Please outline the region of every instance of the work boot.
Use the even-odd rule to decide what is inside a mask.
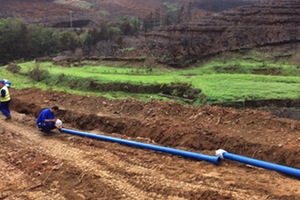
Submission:
[[[5,120],[7,121],[11,121],[11,116],[8,116],[8,118],[7,116]]]

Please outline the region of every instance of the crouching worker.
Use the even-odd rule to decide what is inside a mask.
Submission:
[[[0,110],[6,118],[5,120],[9,120],[11,119],[10,110],[10,102],[11,100],[9,90],[7,86],[5,84],[5,80],[0,80]]]
[[[57,119],[56,116],[59,110],[59,107],[57,106],[53,106],[53,107],[42,110],[38,117],[38,118],[36,121],[36,125],[40,128],[42,132],[46,134],[50,134],[50,131],[56,128],[60,129],[62,128],[62,124],[61,120]]]

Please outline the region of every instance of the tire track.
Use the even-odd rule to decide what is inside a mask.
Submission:
[[[224,182],[220,179],[222,178],[221,174],[214,171],[208,173],[204,168],[204,171],[199,170],[202,177],[203,175],[203,180],[199,180],[197,184],[188,182],[181,180],[177,180],[175,176],[171,177],[161,173],[162,171],[160,167],[155,164],[150,165],[150,167],[146,167],[142,166],[143,160],[137,159],[127,159],[126,160],[127,156],[123,157],[115,156],[117,155],[107,152],[102,156],[105,158],[97,161],[109,171],[113,170],[115,171],[125,178],[127,174],[134,174],[134,176],[131,176],[130,181],[134,185],[142,190],[149,190],[149,188],[154,188],[158,191],[163,188],[168,190],[170,199],[180,199],[177,195],[178,191],[187,193],[192,192],[199,191],[199,193],[203,192],[210,188],[210,192],[211,191],[217,192],[225,196],[229,196],[234,194],[241,199],[251,199],[249,198],[256,199],[251,195],[249,195],[247,190],[243,189],[232,188],[231,192],[225,191],[221,191],[224,186]],[[93,147],[90,147],[90,152],[96,153],[100,151]],[[109,159],[118,160],[118,162],[107,162]],[[133,150],[130,149],[129,152],[136,151],[134,152],[144,151],[135,149]],[[118,151],[118,149],[114,149],[110,148],[110,151]],[[216,182],[216,177],[221,177]],[[161,156],[166,157],[163,155],[156,155]],[[108,148],[110,147],[102,147],[104,148]]]

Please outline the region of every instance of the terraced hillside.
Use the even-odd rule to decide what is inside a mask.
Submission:
[[[269,47],[286,45],[291,50],[295,49],[295,54],[300,47],[300,1],[294,0],[271,0],[269,1],[262,1],[256,4],[244,6],[230,10],[204,17],[200,20],[194,23],[185,24],[181,24],[159,29],[147,34],[147,43],[151,51],[155,57],[160,58],[161,62],[176,66],[187,65],[201,59],[224,52],[240,52],[260,47]]]

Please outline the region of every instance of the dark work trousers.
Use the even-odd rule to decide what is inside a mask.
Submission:
[[[7,117],[5,118],[9,118],[10,116],[10,107],[9,109],[10,100],[6,102],[0,102],[0,110],[3,114],[4,115]]]
[[[43,132],[48,133],[53,129],[55,129],[56,128],[53,122],[48,122],[46,123],[41,123],[37,124],[38,127],[42,129]]]

